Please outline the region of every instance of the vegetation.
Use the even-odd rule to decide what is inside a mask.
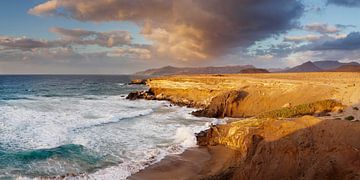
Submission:
[[[340,103],[337,102],[333,100],[322,100],[324,101],[313,102],[315,103],[304,104],[292,107],[288,107],[277,110],[272,111],[263,113],[258,116],[260,118],[291,118],[298,117],[306,115],[322,114],[336,110],[341,110],[344,106]]]
[[[348,116],[344,118],[346,119],[344,120],[349,120],[350,121],[355,119],[354,116]]]

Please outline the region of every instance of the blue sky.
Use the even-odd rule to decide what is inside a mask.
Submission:
[[[145,39],[141,36],[137,36],[140,30],[138,26],[131,22],[115,22],[117,21],[109,22],[98,23],[90,22],[83,22],[76,20],[68,18],[58,17],[41,17],[30,15],[28,12],[28,10],[39,4],[40,4],[46,1],[42,0],[5,0],[0,2],[0,22],[2,22],[0,25],[0,34],[3,35],[22,36],[26,36],[31,38],[48,39],[55,39],[57,38],[56,34],[49,32],[49,29],[53,27],[60,27],[67,28],[71,29],[76,28],[84,29],[96,31],[102,31],[123,30],[127,30],[131,32],[138,43],[149,43],[149,41]]]
[[[5,0],[0,2],[0,73],[130,73],[147,68],[169,65],[188,66],[251,64],[261,67],[283,67],[290,66],[309,60],[326,60],[330,57],[335,60],[359,62],[359,50],[355,47],[350,51],[340,47],[342,43],[350,41],[358,43],[358,39],[346,39],[349,34],[360,31],[360,21],[356,18],[360,16],[360,7],[356,3],[349,8],[347,0],[305,0],[301,1],[291,0],[281,2],[285,7],[279,7],[280,1],[271,0],[257,4],[231,0],[226,2],[222,1],[222,6],[217,5],[213,7],[211,3],[206,5],[199,1],[183,10],[179,8],[189,5],[180,1],[170,4],[165,3],[161,4],[153,0],[145,1],[141,4],[131,4],[129,0],[110,1],[106,3],[100,0],[89,1],[81,0],[77,1],[61,0]],[[256,22],[261,29],[255,29],[255,33],[240,29],[250,24],[250,28],[257,28]],[[325,49],[320,46],[331,43],[338,45],[321,51],[313,49]],[[255,12],[264,6],[268,6],[268,12]],[[223,30],[222,26],[235,30]],[[244,17],[250,16],[248,23]],[[65,16],[57,12],[66,12]],[[268,17],[270,22],[263,21]],[[204,15],[205,12],[213,16]],[[217,17],[212,20],[208,17]]]

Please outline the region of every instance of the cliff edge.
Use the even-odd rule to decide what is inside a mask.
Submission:
[[[176,104],[200,108],[193,115],[221,118],[225,117],[242,118],[246,119],[233,119],[228,124],[218,125],[213,125],[207,130],[196,134],[198,145],[203,148],[208,148],[208,154],[198,151],[194,154],[186,152],[175,160],[168,158],[133,177],[137,179],[176,178],[180,175],[186,179],[314,179],[360,179],[360,173],[360,115],[360,73],[335,73],[252,74],[230,75],[212,75],[170,76],[151,79],[146,82],[150,88],[149,92],[136,93],[131,95],[130,99],[142,98],[156,100],[167,100]],[[215,150],[223,146],[230,150]]]
[[[150,88],[150,92],[156,100],[168,100],[176,104],[185,105],[202,109],[195,113],[195,115],[213,117],[233,117],[237,118],[254,116],[264,112],[275,110],[287,106],[293,106],[329,99],[334,99],[345,105],[352,105],[360,102],[360,73],[293,73],[289,74],[283,73],[277,74],[252,74],[230,75],[204,75],[182,76],[170,76],[151,79],[146,82]]]

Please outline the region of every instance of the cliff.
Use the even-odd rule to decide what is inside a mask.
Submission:
[[[260,119],[251,119],[239,121],[225,125],[214,126],[201,136],[203,137],[198,137],[199,143],[203,145],[224,145],[237,151],[236,161],[226,164],[227,169],[208,175],[206,179],[220,179],[226,177],[226,179],[297,179],[358,179],[360,176],[360,141],[358,141],[360,130],[360,124],[347,121],[331,120],[323,120],[309,116],[305,116],[294,120]]]
[[[246,117],[246,119],[233,119],[228,124],[220,125],[213,125],[207,130],[196,134],[198,145],[209,149],[210,155],[203,156],[204,152],[192,154],[187,152],[176,160],[170,158],[140,173],[132,179],[157,179],[161,177],[168,179],[173,179],[180,176],[186,179],[291,179],[360,179],[360,122],[360,113],[359,109],[360,97],[360,73],[332,73],[247,74],[235,75],[213,75],[173,76],[156,78],[146,81],[150,88],[148,92],[137,93],[130,95],[135,99],[139,97],[147,99],[168,100],[173,103],[200,108],[193,115],[213,117]],[[217,151],[212,147],[223,147],[230,150]]]
[[[249,117],[257,115],[261,113],[278,109],[287,106],[293,106],[329,99],[334,99],[345,105],[352,105],[360,102],[360,73],[354,73],[280,73],[278,74],[252,74],[230,75],[213,75],[173,76],[156,78],[146,81],[150,88],[150,93],[153,94],[155,99],[164,100],[168,100],[174,103],[184,105],[200,108],[203,108],[194,115],[214,117]]]

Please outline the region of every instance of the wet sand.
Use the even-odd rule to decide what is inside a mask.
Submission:
[[[128,179],[135,180],[163,180],[167,179],[178,180],[187,180],[200,179],[215,175],[219,173],[224,171],[228,166],[230,164],[234,162],[237,151],[232,150],[227,148],[223,146],[214,146],[210,147],[192,148],[187,150],[183,153],[179,155],[170,155],[166,157],[158,163],[154,164],[139,172],[129,177]]]

